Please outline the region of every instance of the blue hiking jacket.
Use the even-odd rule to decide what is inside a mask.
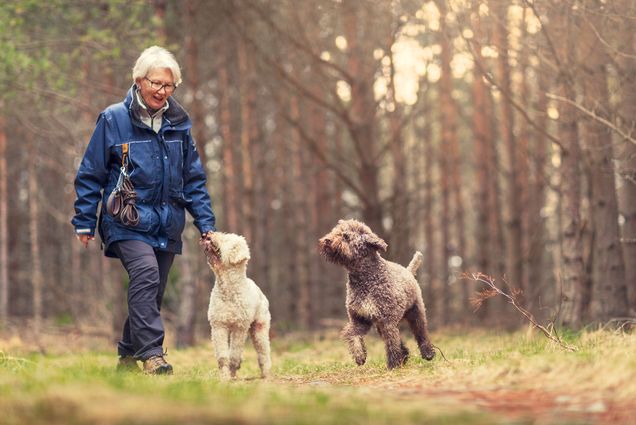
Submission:
[[[190,132],[192,124],[186,112],[172,97],[168,97],[169,107],[164,113],[161,128],[157,134],[139,118],[141,107],[135,98],[136,85],[132,86],[124,101],[110,106],[99,115],[95,129],[78,170],[75,180],[77,199],[75,203],[75,215],[71,221],[77,233],[93,235],[97,226],[105,248],[105,256],[116,257],[110,246],[113,242],[121,240],[142,240],[157,249],[180,254],[182,249],[181,234],[185,225],[185,209],[194,217],[194,223],[200,232],[215,231],[215,217],[212,210],[210,197],[206,187],[206,176]],[[128,142],[128,172],[138,196],[136,204],[140,217],[139,225],[133,227],[125,226],[106,213],[106,200],[116,186],[122,163],[122,146]],[[99,225],[96,212],[101,199],[101,208]]]

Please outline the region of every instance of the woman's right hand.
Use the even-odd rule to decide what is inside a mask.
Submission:
[[[77,239],[83,244],[85,248],[89,248],[88,247],[89,242],[95,239],[95,237],[87,234],[78,234],[76,235]]]

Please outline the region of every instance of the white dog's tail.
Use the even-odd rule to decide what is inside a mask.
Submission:
[[[420,251],[416,251],[413,256],[413,257],[407,267],[407,271],[408,270],[415,276],[418,269],[422,262],[423,256],[423,255]]]

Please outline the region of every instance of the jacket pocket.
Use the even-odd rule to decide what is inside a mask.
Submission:
[[[161,175],[161,163],[156,144],[150,139],[145,140],[132,140],[128,142],[129,146],[129,158],[128,173],[134,186],[137,187],[151,187],[159,184],[159,179]],[[121,145],[117,145],[119,155],[121,155]]]
[[[170,185],[172,189],[182,190],[183,186],[182,180],[183,172],[183,141],[179,139],[166,138],[166,144],[168,151],[170,170]]]
[[[179,240],[184,229],[185,225],[185,208],[193,202],[186,198],[183,193],[175,193],[171,195],[169,207],[170,216],[167,225],[166,230],[168,237],[172,240]]]
[[[133,230],[144,233],[154,233],[158,230],[159,222],[159,217],[157,213],[151,205],[142,202],[138,202],[137,207],[139,214],[139,223],[135,226],[127,226],[120,223],[120,225],[128,229]]]

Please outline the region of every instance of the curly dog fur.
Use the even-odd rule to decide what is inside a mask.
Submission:
[[[407,361],[409,353],[401,339],[399,329],[399,323],[403,318],[408,322],[417,342],[422,357],[427,360],[433,359],[435,352],[429,338],[425,307],[420,288],[414,276],[423,256],[417,251],[407,268],[384,259],[379,255],[378,251],[386,251],[388,245],[364,223],[354,220],[340,220],[336,226],[319,241],[319,249],[328,261],[344,266],[348,272],[346,303],[349,321],[342,331],[342,335],[348,344],[349,351],[358,365],[365,364],[367,353],[363,338],[374,324],[385,343],[388,369],[400,367]]]
[[[248,334],[250,335],[257,354],[262,378],[268,377],[271,366],[269,333],[271,319],[268,300],[256,284],[246,276],[247,263],[250,258],[249,248],[244,238],[238,235],[217,232],[207,234],[202,240],[208,263],[216,278],[214,287],[211,293],[208,313],[208,317],[211,327],[211,334],[221,378],[225,380],[236,377],[236,373],[241,365],[243,348]]]

